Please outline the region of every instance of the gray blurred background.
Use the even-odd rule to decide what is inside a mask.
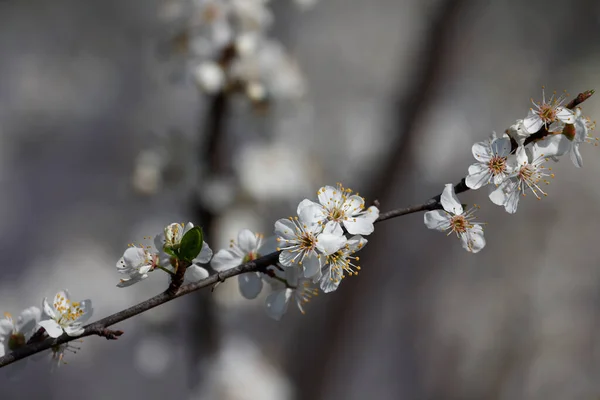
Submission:
[[[542,0],[321,0],[312,10],[300,11],[288,0],[271,0],[276,21],[270,33],[283,42],[299,64],[306,79],[307,96],[301,101],[281,103],[260,114],[240,102],[229,105],[216,152],[208,156],[207,129],[215,100],[201,94],[186,72],[187,58],[171,50],[170,39],[182,26],[168,16],[171,5],[159,0],[52,1],[0,1],[0,310],[15,314],[66,287],[74,298],[92,298],[98,319],[155,295],[166,288],[167,277],[157,274],[133,287],[120,290],[114,264],[128,244],[157,233],[169,222],[190,220],[207,228],[211,247],[217,251],[244,226],[270,235],[275,219],[293,214],[300,199],[313,196],[318,187],[340,181],[371,199],[380,199],[383,211],[422,202],[464,176],[471,161],[471,144],[505,129],[528,112],[530,98],[541,98],[541,86],[573,94],[600,87],[600,2],[589,0],[565,2]],[[116,326],[126,332],[116,343],[93,337],[85,338],[77,354],[67,354],[68,364],[51,374],[47,362],[30,363],[16,380],[0,374],[0,398],[87,399],[346,399],[597,399],[600,395],[600,335],[598,319],[600,296],[600,256],[595,229],[599,222],[598,148],[583,146],[585,168],[579,171],[566,159],[555,166],[556,177],[542,202],[528,197],[513,216],[488,201],[485,190],[462,194],[462,202],[482,204],[478,219],[486,222],[487,247],[477,255],[467,254],[456,239],[426,229],[419,214],[380,223],[361,256],[360,276],[345,280],[338,291],[309,302],[306,316],[292,308],[280,323],[263,314],[264,297],[250,302],[239,297],[236,280],[170,303]],[[600,111],[600,100],[593,96],[582,108],[593,119]]]

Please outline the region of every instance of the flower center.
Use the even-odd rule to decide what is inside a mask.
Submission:
[[[520,168],[519,173],[518,175],[520,180],[527,182],[536,183],[540,180],[539,179],[535,179],[535,168],[530,164],[526,164]]]
[[[545,122],[548,123],[552,122],[556,120],[556,108],[549,104],[542,104],[538,112],[539,117]]]
[[[81,317],[84,313],[80,306],[80,302],[73,302],[71,303],[69,299],[64,299],[63,297],[59,297],[58,301],[54,302],[54,308],[59,312],[60,316],[57,321],[58,324],[61,325],[67,324],[76,320]]]
[[[251,253],[247,253],[243,259],[242,263],[248,263],[248,262],[256,260],[256,259],[261,257],[260,256],[257,252],[249,252]]]
[[[473,227],[469,222],[464,215],[456,215],[451,218],[450,224],[452,232],[456,232],[458,234],[464,233],[469,229]]]
[[[317,240],[316,239],[312,233],[308,232],[304,232],[298,237],[299,245],[300,249],[307,251],[311,251],[315,249]]]
[[[333,221],[338,222],[344,219],[345,215],[345,212],[338,207],[335,207],[329,211],[329,220]]]
[[[27,343],[23,334],[19,332],[10,335],[8,342],[8,346],[10,350],[14,350],[23,346]]]
[[[505,172],[506,168],[506,157],[502,157],[496,155],[496,156],[492,157],[488,163],[488,168],[493,175],[499,175]]]

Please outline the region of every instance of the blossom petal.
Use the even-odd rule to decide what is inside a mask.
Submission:
[[[379,217],[380,212],[378,208],[375,206],[370,206],[363,215],[368,220],[372,222],[375,222]]]
[[[321,188],[318,192],[318,199],[320,204],[327,208],[331,207],[341,201],[342,196],[342,192],[336,188],[331,186],[326,186]]]
[[[56,317],[56,313],[54,309],[49,303],[47,299],[48,298],[44,298],[42,303],[44,312],[47,316],[51,318],[55,318]]]
[[[424,222],[428,229],[434,229],[439,231],[443,231],[447,230],[450,226],[450,216],[446,211],[442,210],[435,210],[431,211],[425,212],[424,217]]]
[[[298,206],[297,214],[300,221],[303,224],[310,225],[308,226],[314,225],[323,220],[323,210],[321,206],[309,200],[304,199]]]
[[[328,221],[323,230],[323,234],[324,233],[332,234],[338,236],[342,236],[343,234],[343,230],[339,222],[333,221]]]
[[[466,185],[471,189],[476,190],[489,183],[489,181],[491,174],[489,170],[485,165],[481,164],[472,164],[468,169],[468,174],[465,180]]]
[[[347,240],[345,236],[341,236],[327,233],[323,233],[318,236],[317,241],[317,248],[326,255],[330,255],[338,250],[343,246],[344,246]]]
[[[556,118],[565,123],[572,124],[575,122],[575,115],[572,111],[565,107],[560,106],[556,108]]]
[[[538,132],[542,127],[544,123],[540,117],[534,111],[530,109],[527,117],[523,121],[523,126],[526,132],[532,134]]]
[[[479,252],[484,247],[486,243],[483,234],[483,230],[480,225],[474,225],[473,228],[467,230],[467,232],[461,235],[461,239],[462,245],[464,249],[470,252],[475,253]]]
[[[262,290],[263,285],[263,281],[259,273],[251,272],[253,273],[249,273],[238,275],[238,283],[240,292],[244,298],[249,299],[254,299],[259,295]]]
[[[532,150],[534,160],[538,157],[546,157],[561,156],[568,152],[571,146],[571,141],[565,136],[561,134],[551,134],[553,135],[548,135],[543,139],[535,143],[534,144]]]
[[[5,319],[1,319],[0,322],[0,339],[11,334],[12,334],[13,330],[15,326],[12,321]]]
[[[274,230],[276,235],[281,237],[287,240],[291,240],[296,238],[295,234],[297,228],[291,220],[283,218],[276,221]]]
[[[211,267],[216,271],[221,272],[237,266],[243,263],[243,259],[229,250],[225,249],[220,249],[212,259],[211,263]]]
[[[75,337],[79,336],[83,334],[85,329],[80,325],[77,325],[73,324],[73,325],[65,327],[64,330],[67,335],[71,337]]]
[[[373,222],[363,217],[351,217],[343,222],[344,226],[350,234],[355,235],[368,235],[374,232],[374,226]]]
[[[579,143],[574,143],[571,150],[570,154],[570,158],[575,166],[579,168],[583,168],[583,163],[582,158],[579,147]]]
[[[242,229],[238,234],[238,246],[246,253],[250,253],[256,251],[258,240],[254,232],[248,229]]]
[[[289,251],[282,251],[279,256],[279,262],[284,266],[292,266],[296,264],[295,260],[298,253],[293,252]]]
[[[509,155],[511,151],[511,145],[510,138],[505,133],[503,136],[492,141],[491,146],[492,154],[502,157],[505,157]]]
[[[56,338],[62,335],[63,331],[62,327],[55,321],[53,319],[49,319],[47,320],[40,321],[39,320],[38,325],[44,328],[50,337],[55,338]]]
[[[489,145],[489,142],[479,142],[472,145],[472,153],[474,157],[476,160],[484,163],[488,162],[491,158],[492,156]]]
[[[322,261],[321,260],[325,257],[321,257],[313,253],[304,258],[302,264],[305,278],[309,278],[314,277],[320,274],[321,270]]]
[[[195,283],[201,280],[208,278],[209,272],[204,268],[197,265],[192,265],[187,268],[185,272],[184,279],[186,282]]]
[[[320,286],[321,290],[325,293],[329,293],[335,291],[339,286],[342,280],[343,276],[343,270],[340,268],[333,268],[329,265],[324,271],[322,276],[320,279]]]
[[[127,267],[134,268],[138,268],[143,265],[147,262],[146,257],[146,253],[143,248],[137,247],[130,247],[124,252],[123,259]]]
[[[29,339],[28,335],[32,334],[37,324],[41,317],[42,312],[38,307],[32,306],[22,311],[17,321],[16,328],[17,330],[25,335],[26,340]]]
[[[269,317],[279,321],[286,312],[288,307],[289,300],[292,294],[292,290],[288,288],[284,290],[278,291],[272,293],[267,297],[265,305],[266,305],[266,313]]]
[[[205,264],[209,263],[213,255],[213,251],[212,250],[207,243],[203,241],[203,244],[200,252],[193,261],[193,263],[196,263]]]
[[[461,215],[463,212],[463,208],[456,195],[454,191],[454,188],[452,184],[446,184],[441,196],[441,203],[445,211],[451,212],[456,215]]]
[[[83,313],[76,321],[81,324],[85,323],[92,317],[93,313],[92,301],[89,299],[87,299],[80,302],[79,303],[79,307],[83,312]]]
[[[363,210],[364,206],[364,198],[361,197],[357,195],[352,195],[345,201],[343,205],[343,209],[349,214],[351,215],[355,215]]]

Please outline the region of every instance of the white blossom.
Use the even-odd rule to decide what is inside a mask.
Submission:
[[[563,129],[564,123],[573,124],[575,118],[572,111],[562,106],[562,105],[566,98],[563,95],[555,99],[553,95],[548,102],[546,102],[544,89],[542,91],[543,97],[541,103],[535,103],[532,98],[531,100],[535,108],[530,108],[528,115],[523,122],[526,131],[530,133],[537,133],[544,125],[551,132],[559,132]]]
[[[446,184],[441,197],[441,203],[444,210],[435,210],[426,212],[424,216],[424,223],[430,229],[441,231],[451,230],[448,235],[454,232],[460,238],[463,248],[469,252],[476,253],[480,251],[486,244],[481,224],[473,222],[474,208],[465,212],[461,204],[455,194],[454,189],[452,184]]]
[[[518,119],[514,124],[510,126],[506,132],[508,135],[510,137],[516,141],[518,145],[523,145],[526,138],[532,134],[525,129],[524,124],[524,120]]]
[[[299,216],[278,220],[275,224],[275,232],[279,246],[276,250],[281,251],[279,260],[282,265],[289,267],[298,265],[303,267],[305,277],[319,277],[325,261],[325,257],[337,251],[345,244],[346,240],[338,224],[337,231],[332,224],[324,228],[315,222],[315,215],[321,211],[316,205],[303,202],[299,204],[297,212]]]
[[[370,235],[374,230],[374,222],[379,216],[379,211],[377,207],[373,206],[369,207],[365,212],[364,207],[364,198],[352,193],[351,189],[346,189],[339,183],[337,187],[327,186],[323,187],[317,192],[319,203],[315,203],[310,200],[306,199],[301,203],[308,207],[312,205],[316,206],[319,210],[314,221],[325,226],[329,231],[334,232],[341,230],[342,225],[351,235]]]
[[[545,196],[547,195],[540,186],[543,183],[547,184],[549,182],[544,178],[548,176],[554,177],[553,173],[548,173],[543,165],[547,157],[544,149],[534,144],[529,150],[530,155],[525,147],[520,146],[517,150],[515,155],[510,158],[511,167],[513,170],[513,176],[505,181],[489,194],[489,198],[495,204],[504,206],[506,211],[510,213],[516,213],[520,195],[525,196],[528,188],[539,200],[541,195]],[[556,155],[556,142],[550,142],[550,146],[547,149],[551,155]]]
[[[320,287],[323,292],[328,293],[336,290],[344,277],[348,276],[357,275],[361,267],[353,263],[360,260],[354,254],[363,248],[367,244],[367,240],[362,237],[357,235],[350,238],[344,246],[336,252],[328,256],[326,260],[326,265],[323,270],[323,274],[320,280]]]
[[[261,249],[263,241],[263,235],[255,233],[248,229],[242,229],[238,234],[237,242],[232,240],[228,249],[222,249],[217,252],[211,261],[211,265],[213,269],[219,272],[227,270],[248,262],[255,260],[261,256],[259,252]],[[263,286],[262,276],[260,272],[249,272],[238,276],[238,282],[240,291],[243,296],[248,299],[255,299],[261,291]]]
[[[12,315],[8,313],[4,313],[4,318],[0,320],[0,357],[5,355],[12,351],[25,345],[27,342],[35,332],[41,316],[41,310],[36,307],[29,307],[21,312],[17,320],[13,320]]]
[[[148,277],[148,273],[153,269],[157,261],[157,255],[150,252],[148,248],[134,246],[128,248],[116,264],[117,272],[128,275],[128,278],[124,278],[119,281],[118,287],[124,287],[132,285]]]
[[[154,240],[154,244],[159,253],[158,254],[160,265],[164,267],[170,266],[170,260],[172,256],[164,249],[173,250],[178,248],[184,235],[195,226],[189,221],[187,224],[179,223],[173,223],[164,228],[163,232],[155,236]],[[208,263],[212,257],[212,251],[206,242],[204,242],[200,254],[192,261],[195,265],[197,263],[204,264]]]
[[[498,185],[504,181],[509,176],[510,172],[507,159],[511,151],[511,147],[510,138],[506,134],[499,138],[494,133],[490,139],[483,142],[475,143],[472,148],[473,155],[478,162],[470,166],[468,170],[468,174],[465,181],[467,186],[472,189],[478,189],[483,186],[492,183]]]
[[[302,277],[302,271],[297,267],[287,268],[283,271],[275,269],[275,279],[271,278],[273,292],[267,296],[265,304],[267,316],[279,321],[287,311],[290,301],[296,304],[299,310],[304,314],[303,304],[307,302],[313,297],[318,295],[318,291],[311,280]]]
[[[46,297],[43,301],[43,308],[45,316],[49,318],[42,320],[37,324],[45,329],[50,337],[56,338],[62,335],[63,331],[68,335],[72,337],[81,335],[84,331],[83,324],[89,320],[93,312],[91,300],[84,300],[80,302],[72,302],[69,297],[68,290],[62,290],[55,295],[53,303],[49,304]]]

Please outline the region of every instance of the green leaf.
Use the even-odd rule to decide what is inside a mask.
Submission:
[[[186,233],[181,240],[179,248],[177,252],[177,257],[182,260],[190,262],[195,258],[196,258],[202,249],[203,243],[203,233],[201,227],[194,227]]]

